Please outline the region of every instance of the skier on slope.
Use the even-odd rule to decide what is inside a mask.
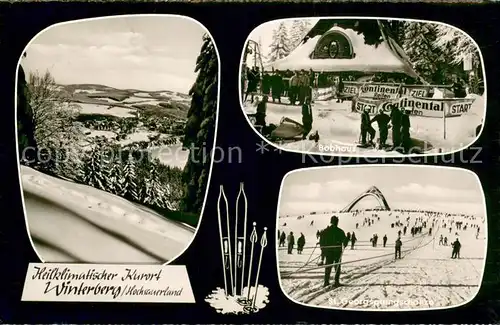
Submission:
[[[400,237],[399,236],[395,243],[395,259],[401,259],[401,252],[402,242]]]
[[[377,122],[378,127],[379,131],[379,149],[383,149],[385,148],[388,135],[389,121],[390,123],[391,119],[388,115],[384,113],[383,109],[379,109],[378,113],[370,122],[371,125],[373,122]]]
[[[459,258],[460,258],[460,255],[461,243],[460,243],[458,238],[456,238],[452,245],[452,259]]]
[[[393,106],[390,114],[392,130],[392,139],[393,143],[392,150],[394,150],[399,147],[401,146],[401,112],[397,107]]]
[[[343,249],[345,246],[346,240],[346,236],[344,231],[338,227],[339,220],[337,216],[332,216],[330,222],[331,223],[322,233],[324,248],[325,262],[327,266],[325,267],[324,284],[325,287],[330,285],[330,279],[332,268],[335,267],[335,271],[334,286],[336,287],[340,286],[341,260]]]
[[[401,124],[401,141],[404,151],[405,155],[406,154],[410,153],[411,148],[411,144],[410,129],[411,125],[409,113],[410,110],[406,110],[402,107]]]
[[[305,239],[305,237],[303,233],[301,233],[301,234],[297,241],[297,253],[301,255],[306,242]]]
[[[354,248],[354,246],[357,240],[355,233],[353,232],[351,236],[351,250],[355,249]]]
[[[373,145],[373,140],[375,136],[376,132],[375,131],[371,125],[370,121],[369,110],[367,107],[361,114],[361,143],[362,147],[367,145],[367,141],[366,137],[368,133],[369,137],[368,142],[369,145]]]
[[[385,249],[387,241],[388,240],[387,235],[384,235],[383,240],[383,246]]]
[[[284,230],[281,234],[280,238],[280,242],[279,246],[281,247],[285,247],[286,237],[285,231]]]
[[[292,254],[294,245],[295,245],[295,238],[293,234],[293,232],[290,232],[287,239],[288,241],[288,254]]]

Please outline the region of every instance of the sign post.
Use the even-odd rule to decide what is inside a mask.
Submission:
[[[447,106],[446,105],[443,109],[443,139],[446,140],[446,110]]]

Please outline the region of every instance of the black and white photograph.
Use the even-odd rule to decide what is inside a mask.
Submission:
[[[486,85],[483,59],[476,42],[460,29],[442,23],[410,20],[355,18],[293,18],[267,22],[254,29],[248,37],[242,56],[240,71],[240,102],[250,124],[263,139],[279,149],[292,152],[336,155],[369,156],[434,155],[456,152],[473,144],[482,132],[486,110]]]
[[[324,167],[295,170],[286,175],[281,187],[277,226],[277,260],[281,287],[286,296],[294,302],[313,307],[355,310],[423,310],[453,308],[470,302],[478,294],[484,273],[487,247],[487,220],[484,194],[478,176],[463,168],[392,165],[367,166],[361,165],[349,167]]]
[[[170,262],[185,251],[194,238],[204,206],[212,165],[211,154],[215,139],[218,103],[219,56],[211,36],[203,25],[191,18],[174,15],[126,15],[79,20],[52,25],[35,36],[26,47],[19,62],[17,80],[17,137],[20,179],[27,227],[33,246],[42,262],[107,263],[137,263],[160,264]]]

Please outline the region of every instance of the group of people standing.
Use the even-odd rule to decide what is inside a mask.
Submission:
[[[375,146],[373,141],[375,138],[376,132],[372,125],[375,122],[377,122],[379,133],[379,139],[378,148],[383,149],[387,147],[388,131],[390,127],[392,130],[392,146],[389,150],[396,150],[401,151],[404,153],[409,153],[411,149],[411,142],[410,131],[411,123],[409,114],[409,110],[402,108],[392,107],[390,115],[386,114],[382,109],[379,109],[378,114],[371,118],[369,112],[370,112],[368,108],[361,113],[361,145],[370,145]]]
[[[251,68],[246,67],[246,77],[247,85],[244,97],[245,102],[250,95],[250,100],[253,104],[254,98],[254,94],[258,92],[265,96],[270,96],[273,102],[281,103],[281,97],[288,97],[290,104],[295,106],[298,102],[300,106],[306,102],[306,98],[312,99],[312,89],[316,83],[316,75],[312,70],[308,71],[303,70],[294,72],[288,70],[283,72],[278,70],[271,72],[261,72],[259,68],[255,66]]]

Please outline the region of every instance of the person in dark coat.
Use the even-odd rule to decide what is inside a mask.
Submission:
[[[452,89],[455,98],[464,98],[467,96],[465,88],[464,83],[461,78],[455,77],[454,76],[454,81],[452,85]]]
[[[395,243],[395,259],[401,259],[401,252],[402,242],[400,238],[399,236]]]
[[[279,247],[285,247],[286,237],[285,231],[284,230],[281,234],[280,239],[280,243]]]
[[[298,254],[302,254],[303,249],[305,245],[306,241],[305,242],[305,237],[303,233],[301,233],[301,234],[297,241],[297,250]]]
[[[432,227],[430,227],[428,233],[429,236],[433,235],[432,234]]]
[[[355,249],[354,248],[354,246],[357,240],[355,233],[353,232],[351,236],[351,250]]]
[[[324,233],[324,229],[319,232],[320,233],[319,238],[319,244],[321,252],[320,263],[319,261],[318,265],[324,265],[326,256],[326,237],[322,234]]]
[[[406,236],[407,228],[407,226],[404,226],[403,231],[403,235]]]
[[[453,243],[452,246],[452,259],[459,258],[460,258],[460,254],[461,244],[457,238]]]
[[[303,139],[306,139],[308,134],[309,134],[312,129],[313,118],[312,113],[312,108],[309,97],[306,97],[304,104],[302,106],[302,114],[303,134]]]
[[[387,235],[384,235],[383,240],[383,247],[386,247],[387,239],[388,241]]]
[[[255,124],[264,127],[262,128],[266,127],[266,114],[267,108],[268,96],[263,96],[262,100],[259,102],[257,106],[257,110],[255,116],[256,121]]]
[[[447,246],[448,244],[448,238],[446,237],[444,237],[444,245]]]
[[[394,107],[392,107],[390,115],[392,128],[392,140],[393,144],[392,149],[393,150],[401,146],[401,112],[398,108]]]
[[[271,89],[272,99],[274,103],[276,99],[277,101],[278,99],[278,103],[281,103],[281,97],[283,90],[284,85],[283,84],[283,79],[281,75],[280,75],[278,71],[277,70],[271,78]]]
[[[411,125],[409,113],[409,110],[404,110],[404,108],[402,108],[401,123],[401,141],[404,151],[404,153],[409,153],[411,148],[411,144],[410,129]]]
[[[336,287],[340,285],[341,261],[342,254],[346,239],[346,236],[344,231],[338,227],[338,217],[332,215],[330,222],[331,223],[322,233],[322,237],[324,237],[324,244],[325,264],[329,266],[325,266],[324,286],[330,286],[330,279],[332,268],[335,267],[335,273],[334,284]]]
[[[292,254],[293,248],[295,244],[295,239],[293,233],[294,232],[290,232],[287,239],[288,241],[288,254]]]
[[[280,234],[281,234],[280,230],[277,231],[277,235],[278,243],[280,240],[280,236],[281,238]]]
[[[269,72],[264,72],[264,73],[262,77],[262,94],[264,95],[268,95],[270,94],[271,84],[271,76],[267,73]]]
[[[341,76],[340,75],[338,79],[337,90],[337,103],[341,103],[344,101],[343,94],[344,88],[344,84]]]
[[[382,109],[379,109],[378,113],[370,122],[371,125],[373,122],[377,122],[378,127],[379,131],[379,148],[381,149],[385,148],[388,135],[389,121],[390,123],[391,119],[387,114],[386,115]]]
[[[248,95],[251,95],[251,103],[255,102],[254,101],[254,94],[257,90],[257,86],[259,81],[258,71],[254,68],[248,70],[247,74],[247,78],[248,82],[247,89],[245,96],[244,101],[246,101],[248,97]]]
[[[361,114],[361,142],[362,146],[367,144],[367,140],[366,138],[367,134],[369,135],[369,139],[368,143],[373,145],[373,140],[375,136],[375,131],[371,125],[370,121],[371,121],[369,114],[368,109],[365,109]]]

